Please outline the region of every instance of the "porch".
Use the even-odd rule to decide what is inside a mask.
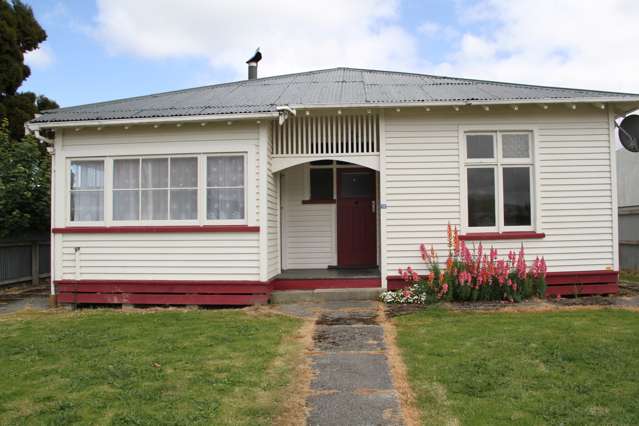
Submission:
[[[381,288],[381,275],[378,268],[365,268],[363,269],[309,269],[287,270],[276,276],[273,281],[273,291],[300,290],[333,289],[362,288]]]

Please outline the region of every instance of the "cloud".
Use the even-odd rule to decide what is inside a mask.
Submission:
[[[28,52],[24,55],[24,59],[26,64],[33,68],[39,68],[43,69],[46,68],[52,64],[54,60],[54,57],[52,52],[47,46],[43,46],[35,50]]]
[[[272,75],[340,66],[371,67],[416,70],[420,67],[415,38],[398,24],[398,2],[378,0],[324,0],[320,2],[309,2],[278,0],[255,2],[237,0],[230,2],[183,0],[177,3],[172,0],[98,0],[98,10],[96,35],[113,54],[127,54],[156,59],[194,57],[206,59],[214,69],[231,69],[240,79],[246,74],[245,60],[249,58],[256,47],[260,46],[265,58],[260,65],[260,76]]]
[[[483,0],[460,10],[466,10],[459,16],[460,28],[466,29],[460,36],[447,59],[435,66],[435,71],[470,77],[498,80],[622,91],[639,92],[639,60],[634,43],[637,38],[637,26],[639,22],[639,3],[635,0],[517,0]]]

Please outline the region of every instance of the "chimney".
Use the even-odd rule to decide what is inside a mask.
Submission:
[[[251,80],[257,79],[257,69],[258,63],[262,58],[259,47],[258,47],[255,52],[254,56],[247,61],[246,62],[248,65],[248,79]]]

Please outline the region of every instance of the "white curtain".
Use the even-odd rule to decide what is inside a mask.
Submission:
[[[103,221],[103,191],[71,191],[71,202],[70,221]]]
[[[502,134],[502,142],[503,158],[530,158],[529,139],[529,134]]]
[[[207,217],[209,220],[244,219],[245,204],[244,187],[244,156],[213,156],[207,158]]]
[[[168,158],[156,158],[154,159],[142,159],[142,172],[141,213],[141,220],[168,220],[168,189],[169,185],[168,166]]]
[[[113,175],[114,173],[113,182],[113,187],[116,189],[135,189],[139,188],[139,171],[140,163],[139,159],[127,159],[123,160],[115,160],[114,163]]]
[[[175,220],[193,220],[197,219],[197,158],[191,157],[187,158],[171,158],[170,173],[170,219]]]
[[[71,192],[70,221],[99,221],[103,220],[104,180],[104,165],[103,161],[71,161]]]

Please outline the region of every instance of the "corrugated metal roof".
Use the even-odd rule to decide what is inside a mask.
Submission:
[[[450,102],[516,102],[541,100],[574,101],[589,99],[602,99],[619,101],[639,99],[639,95],[598,91],[536,86],[395,72],[344,68],[329,69],[214,85],[132,98],[46,111],[31,123],[171,117],[274,112],[278,106],[288,105],[292,106],[319,107],[325,106],[398,105],[409,103],[419,103],[432,104]]]

